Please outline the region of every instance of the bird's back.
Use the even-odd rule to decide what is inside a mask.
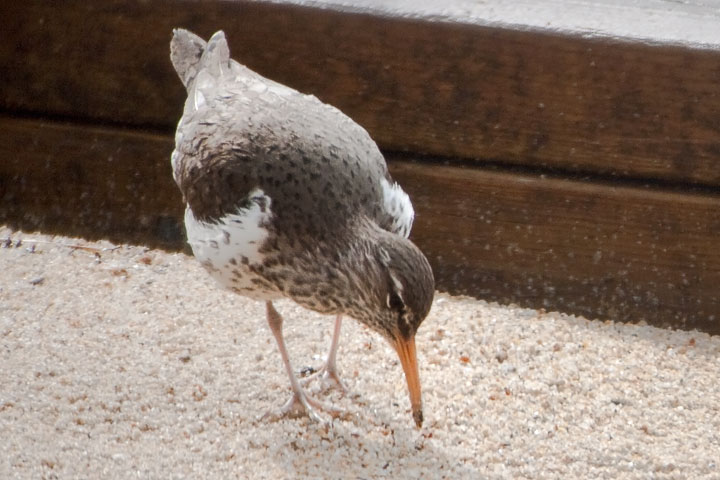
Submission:
[[[188,91],[188,96],[176,135],[176,148],[172,158],[175,179],[198,221],[212,222],[235,212],[247,203],[249,193],[259,189],[272,199],[274,228],[286,234],[324,235],[343,227],[348,220],[364,214],[383,228],[407,236],[412,222],[412,207],[407,196],[389,177],[384,159],[367,132],[340,111],[321,102],[313,96],[303,94],[265,78],[230,59],[228,47],[223,32],[217,32],[207,44],[189,31],[176,30],[171,49],[173,63]]]

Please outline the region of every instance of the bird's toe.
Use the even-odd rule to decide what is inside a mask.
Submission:
[[[328,368],[327,364],[318,370],[314,370],[300,381],[306,388],[314,379],[319,379],[319,386],[313,390],[317,393],[322,393],[333,390],[338,391],[345,395],[347,395],[351,392],[340,378],[336,369],[334,368]]]
[[[298,394],[293,394],[287,402],[283,406],[276,410],[268,412],[258,419],[262,421],[274,422],[286,418],[299,418],[306,416],[316,423],[323,424],[331,423],[331,419],[345,418],[349,415],[343,410],[333,406],[325,404],[304,393]]]
[[[338,375],[336,370],[326,370],[322,372],[321,381],[321,388],[324,390],[337,390],[341,392],[346,395],[350,392]]]

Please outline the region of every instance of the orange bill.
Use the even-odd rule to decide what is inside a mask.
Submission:
[[[398,336],[395,341],[395,347],[402,365],[406,378],[414,421],[418,427],[422,427],[423,418],[420,381],[419,377],[414,336],[406,340],[401,337],[403,336]]]

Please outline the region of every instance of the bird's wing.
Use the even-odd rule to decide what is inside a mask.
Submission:
[[[222,187],[232,181],[235,190],[226,194],[241,198],[263,181],[263,175],[258,170],[262,158],[284,156],[290,159],[282,168],[288,173],[320,175],[344,187],[345,195],[361,199],[352,208],[361,209],[383,229],[408,237],[412,225],[414,213],[409,197],[389,176],[384,158],[367,131],[336,108],[323,103],[312,95],[306,95],[264,77],[231,59],[224,33],[219,30],[206,44],[201,38],[186,30],[176,29],[171,44],[171,60],[188,93],[183,116],[178,125],[173,163],[175,178],[186,197],[193,188],[219,204]],[[285,196],[303,197],[303,204],[310,205],[316,200],[292,185],[284,184]],[[298,172],[293,172],[294,159],[301,164],[307,156],[324,159]],[[198,181],[198,171],[214,171],[213,175],[232,178]],[[276,185],[260,185],[271,197]],[[322,210],[329,205],[313,206]]]
[[[381,178],[381,184],[383,196],[382,216],[379,220],[379,225],[384,229],[407,238],[411,230],[414,218],[414,210],[409,197],[398,184],[391,179],[388,174],[387,178]]]
[[[230,60],[228,47],[223,32],[217,32],[208,43],[189,31],[176,28],[171,44],[171,60],[188,93],[183,114],[178,124],[175,139],[176,145],[172,155],[173,176],[195,218],[202,222],[216,223],[223,217],[247,206],[251,192],[258,187],[253,169],[246,166],[253,161],[253,153],[234,141],[243,137],[232,130],[243,129],[243,124],[235,125],[230,115],[237,98],[233,98],[227,87],[236,75],[252,83],[257,75],[250,71],[238,73],[239,65]]]

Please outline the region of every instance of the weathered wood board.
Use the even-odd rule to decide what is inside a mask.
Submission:
[[[464,23],[426,18],[387,14],[349,13],[338,8],[314,8],[293,3],[111,0],[53,2],[49,1],[0,2],[0,17],[10,19],[0,31],[0,110],[117,125],[151,127],[170,133],[179,114],[184,94],[167,58],[172,27],[187,27],[204,36],[225,28],[234,57],[266,75],[336,105],[366,127],[384,149],[471,159],[479,164],[490,163],[611,176],[640,178],[675,184],[686,182],[717,187],[720,183],[720,94],[720,51],[705,45],[655,43],[620,37],[588,38],[573,34],[517,28],[468,20]],[[598,16],[622,16],[622,9],[599,4],[591,9]]]
[[[115,241],[142,243],[165,248],[182,248],[182,219],[184,209],[181,196],[173,181],[169,157],[173,147],[172,138],[167,135],[140,133],[136,131],[72,124],[15,119],[0,116],[0,176],[0,220],[20,227],[95,239],[109,238]]]
[[[396,162],[392,164],[392,173],[408,190],[418,209],[416,240],[429,255],[441,287],[482,298],[573,312],[588,316],[627,321],[646,321],[651,324],[720,332],[720,251],[717,247],[720,236],[720,194],[690,194],[585,181],[464,168]]]
[[[483,298],[625,321],[636,321],[720,333],[720,249],[716,248],[720,230],[720,196],[712,193],[690,193],[560,178],[418,162],[390,156],[391,171],[413,198],[417,213],[413,237],[432,262],[439,289]],[[49,123],[0,117],[0,154],[5,161],[0,162],[0,221],[22,228],[153,245],[173,249],[183,249],[181,219],[184,206],[170,175],[169,157],[173,144],[171,136],[81,125]]]

